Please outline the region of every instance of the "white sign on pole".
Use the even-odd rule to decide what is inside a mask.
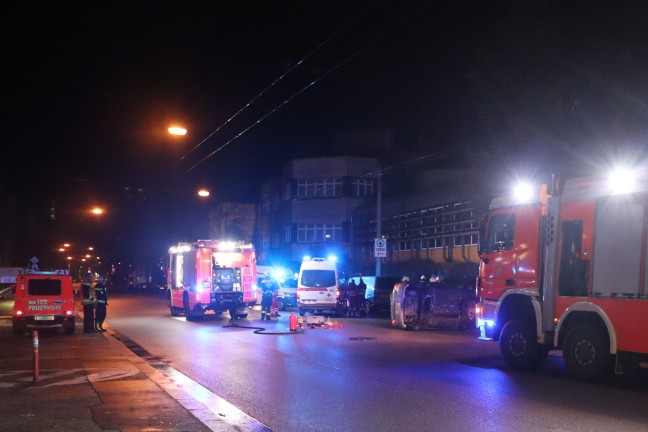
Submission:
[[[377,257],[386,257],[387,255],[387,240],[382,238],[375,238],[374,247],[374,256]]]

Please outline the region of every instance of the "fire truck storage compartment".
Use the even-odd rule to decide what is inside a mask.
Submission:
[[[598,200],[596,210],[596,235],[594,241],[595,249],[593,267],[593,295],[598,296],[637,296],[639,292],[639,283],[642,251],[644,208],[643,202],[636,200],[629,200],[626,195],[608,197]],[[644,278],[644,293],[647,291],[646,278]]]

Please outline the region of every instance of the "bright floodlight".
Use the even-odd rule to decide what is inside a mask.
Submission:
[[[513,190],[515,201],[519,203],[526,203],[531,202],[534,195],[534,189],[530,184],[526,183],[520,183],[515,186]]]
[[[629,193],[635,190],[637,181],[637,172],[631,169],[622,167],[623,168],[617,168],[609,175],[609,188],[613,194],[624,194]]]
[[[172,135],[179,135],[181,136],[186,135],[187,131],[185,128],[180,127],[176,126],[173,126],[168,128],[168,133]]]

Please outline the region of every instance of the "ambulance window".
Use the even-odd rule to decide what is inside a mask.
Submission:
[[[62,291],[61,284],[61,280],[57,279],[32,279],[28,281],[28,294],[31,296],[60,296]]]
[[[303,270],[301,284],[306,287],[331,287],[336,285],[336,281],[335,272],[332,270]]]
[[[515,220],[515,215],[513,214],[494,215],[491,219],[488,227],[487,240],[485,247],[487,253],[492,253],[512,250],[514,242]]]

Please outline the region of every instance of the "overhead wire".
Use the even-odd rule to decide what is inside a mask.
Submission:
[[[268,112],[253,122],[240,132],[186,170],[184,173],[188,173],[219,152],[253,128],[274,113],[285,106],[294,99],[326,77],[353,59],[378,42],[382,40],[405,23],[422,12],[430,6],[433,2],[429,2],[392,26],[380,35],[329,69],[323,74],[312,81],[282,102],[277,105]]]
[[[369,10],[377,2],[375,1],[364,8],[361,12],[357,14],[329,36],[278,77],[256,95],[239,109],[224,122],[199,142],[190,150],[179,159],[178,162],[182,161],[194,151],[222,129],[240,114],[251,106],[267,92],[282,80],[295,69],[302,65],[304,62],[316,53],[323,47],[336,37]]]

